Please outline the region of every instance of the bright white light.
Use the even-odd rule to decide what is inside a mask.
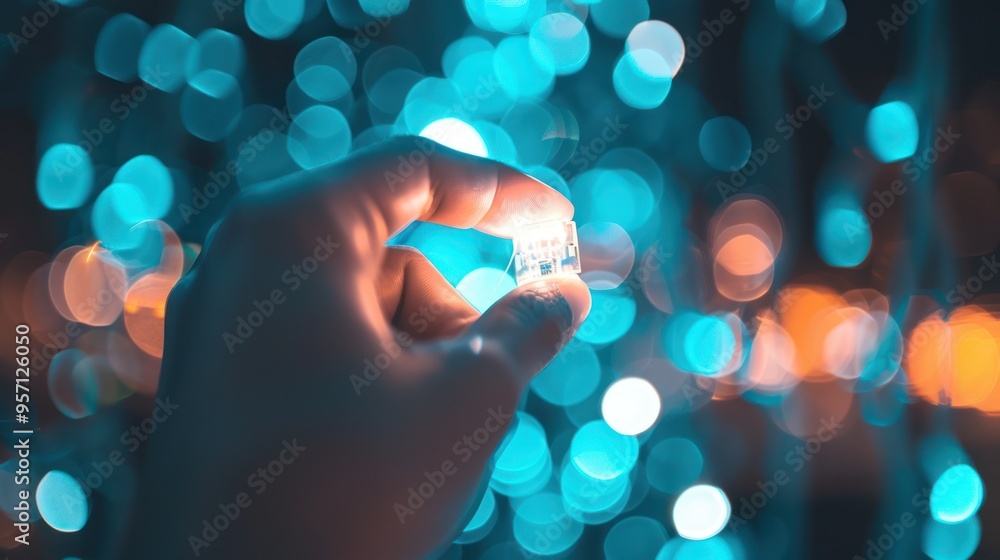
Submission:
[[[482,137],[474,127],[457,118],[447,117],[435,121],[426,126],[418,135],[433,140],[450,148],[469,154],[482,157],[488,157],[488,149]]]
[[[553,221],[525,226],[519,229],[514,238],[514,270],[518,285],[542,278],[564,276],[581,272],[578,236],[575,221]]]
[[[634,377],[628,377],[618,380],[609,386],[603,397],[601,405],[602,416],[607,424],[617,432],[626,435],[637,435],[651,428],[657,419],[661,409],[661,403],[658,393],[653,385],[645,379]]]
[[[685,49],[684,40],[676,29],[667,23],[655,19],[638,23],[629,34],[626,40],[626,52],[635,53],[645,50],[649,52],[635,58],[636,66],[648,76],[662,78],[668,77],[673,78],[679,71],[685,59]],[[659,55],[659,60],[649,55],[653,53]]]
[[[61,532],[76,532],[83,528],[86,523],[89,514],[87,498],[80,484],[70,475],[62,471],[54,470],[43,476],[38,484],[35,495],[38,511],[43,519],[54,529]]]
[[[725,526],[729,519],[731,511],[731,506],[724,492],[715,486],[707,485],[697,485],[689,488],[680,495],[674,505],[672,515],[675,527],[679,535],[690,540],[703,540],[711,538],[720,532]]]

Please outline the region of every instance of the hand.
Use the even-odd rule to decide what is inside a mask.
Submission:
[[[479,501],[491,456],[511,426],[512,416],[529,381],[550,361],[589,313],[590,293],[577,277],[535,282],[513,290],[480,316],[418,251],[384,245],[387,239],[416,219],[508,237],[520,223],[572,218],[573,205],[555,190],[505,165],[459,153],[421,138],[393,139],[332,166],[304,172],[245,191],[214,229],[195,268],[172,290],[167,309],[166,341],[158,397],[177,408],[149,438],[124,558],[421,558],[454,539]],[[416,509],[408,499],[429,480],[435,489]],[[476,431],[489,434],[485,444],[466,445]]]

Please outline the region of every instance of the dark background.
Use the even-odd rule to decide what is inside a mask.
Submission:
[[[785,97],[789,109],[805,101],[794,84],[808,72],[829,72],[830,81],[838,80],[864,105],[876,103],[888,84],[915,65],[921,50],[932,52],[932,80],[911,80],[908,86],[942,93],[929,95],[939,123],[962,125],[962,113],[976,98],[999,99],[982,93],[1000,89],[1000,36],[996,29],[1000,8],[997,3],[962,0],[939,3],[941,12],[934,22],[910,22],[885,40],[877,22],[890,19],[895,2],[847,0],[848,26],[828,43],[818,47],[782,30],[794,44],[783,68],[782,83],[757,83],[764,78],[746,69],[748,46],[744,32],[750,18],[764,17],[754,6],[769,0],[752,0],[752,6],[677,77],[692,81],[721,114],[742,115],[756,140],[754,117],[764,111],[748,102],[748,90],[764,88]],[[866,540],[881,533],[880,524],[899,518],[887,500],[889,483],[922,487],[913,465],[917,451],[912,441],[935,430],[951,426],[966,448],[986,483],[987,498],[979,514],[984,532],[976,558],[1000,558],[1000,533],[994,531],[1000,512],[1000,502],[993,498],[1000,487],[1000,420],[972,411],[945,411],[914,402],[898,425],[880,430],[862,423],[854,410],[846,432],[815,457],[814,468],[795,491],[805,498],[798,533],[789,537],[808,559],[846,559],[864,551]],[[173,2],[103,2],[65,9],[15,56],[6,45],[0,46],[0,193],[0,232],[9,234],[0,243],[0,268],[21,251],[33,250],[52,255],[68,241],[84,242],[84,227],[74,213],[48,211],[40,205],[34,187],[35,168],[41,155],[38,138],[39,117],[54,99],[124,93],[133,86],[102,78],[52,80],[51,70],[66,59],[92,67],[94,31],[111,15],[125,10],[152,24],[173,21],[180,8]],[[834,283],[849,286],[882,283],[869,269],[830,272],[822,267],[810,241],[815,183],[834,143],[826,126],[809,126],[796,135],[789,165],[793,183],[774,188],[789,195],[775,200],[790,227],[788,232],[795,254],[784,256],[786,278],[819,273],[835,275]],[[377,38],[381,44],[399,44],[418,54],[430,75],[440,75],[440,52],[470,25],[460,1],[417,1]],[[760,409],[740,399],[704,408],[694,414],[693,425],[705,438],[706,468],[735,450],[752,456],[760,454],[775,430]],[[219,26],[240,35],[246,43],[251,87],[245,88],[246,103],[267,102],[280,105],[299,43],[266,41],[247,31],[239,7]],[[931,243],[910,250],[926,259],[923,266],[905,262],[896,268],[920,290],[948,289],[946,269],[957,275],[977,259],[956,257],[932,235]],[[93,159],[117,160],[139,153],[156,153],[156,146],[176,128],[177,112],[156,100],[170,95],[154,90],[142,110],[151,114],[143,146],[105,142]],[[598,74],[609,76],[621,43],[591,30],[592,54],[586,71],[560,80],[556,91],[572,107],[586,104],[585,85]],[[652,1],[652,19],[688,23],[681,33],[735,5],[728,0]],[[217,157],[218,147],[187,136],[180,147],[195,184],[203,184]],[[99,545],[80,542],[97,533],[90,525],[82,535],[59,535],[38,522],[34,536],[40,548],[12,551],[12,558],[27,558],[42,549],[63,550],[62,541],[93,550]],[[688,218],[693,226],[717,203],[710,183],[691,179],[683,186],[694,193],[694,211]],[[36,11],[34,4],[8,1],[0,5],[0,31],[20,30],[19,19]],[[216,204],[187,226],[175,219],[183,239],[200,240],[225,205]],[[144,414],[151,403],[137,395],[104,414],[125,425]],[[307,37],[328,34],[351,37],[353,32],[338,27],[323,13],[296,33]],[[749,471],[737,478],[738,485],[726,488],[735,507],[768,474]],[[934,169],[937,176],[964,169],[972,139],[967,134],[953,155]],[[588,531],[575,550],[599,556],[604,535],[602,531]],[[202,27],[192,15],[185,31],[219,24],[207,0],[201,9]],[[36,410],[43,424],[60,414],[44,401]],[[648,152],[663,163],[677,152],[665,144]],[[76,422],[69,432],[94,429],[103,419],[92,418]],[[761,542],[752,558],[769,558],[769,543]],[[933,233],[948,225],[908,224],[907,228],[930,228]],[[0,313],[0,330],[9,332],[14,324]],[[898,558],[919,557],[919,543],[916,547]],[[983,290],[989,295],[997,291],[996,280]],[[581,138],[595,136],[600,130],[580,131]],[[642,121],[635,111],[624,120]],[[888,169],[882,184],[897,170]],[[92,522],[103,523],[95,513]]]

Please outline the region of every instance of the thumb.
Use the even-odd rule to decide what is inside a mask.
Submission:
[[[552,360],[583,322],[590,310],[591,300],[588,288],[580,278],[574,275],[554,279],[532,282],[518,287],[496,302],[470,329],[470,335],[482,337],[484,345],[503,355],[523,388],[534,376]]]

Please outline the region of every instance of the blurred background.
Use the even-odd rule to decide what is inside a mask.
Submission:
[[[180,0],[142,3],[88,0],[7,0],[0,9],[7,45],[0,46],[0,154],[4,184],[0,215],[0,324],[6,424],[34,430],[31,457],[31,546],[16,542],[17,441],[6,432],[0,476],[0,544],[8,558],[103,559],[118,539],[146,442],[165,417],[164,403],[155,400],[167,293],[197,257],[207,233],[232,198],[259,181],[331,163],[394,134],[416,134],[518,167],[566,194],[576,206],[584,278],[592,290],[594,310],[575,338],[536,379],[495,462],[490,488],[473,518],[443,559],[586,558],[674,560],[1000,558],[999,506],[989,495],[1000,483],[1000,317],[998,245],[1000,241],[1000,45],[994,29],[1000,7],[966,0],[703,0]],[[419,248],[479,310],[513,287],[511,241],[421,223],[392,241]],[[16,325],[30,326],[30,419],[15,422]]]

